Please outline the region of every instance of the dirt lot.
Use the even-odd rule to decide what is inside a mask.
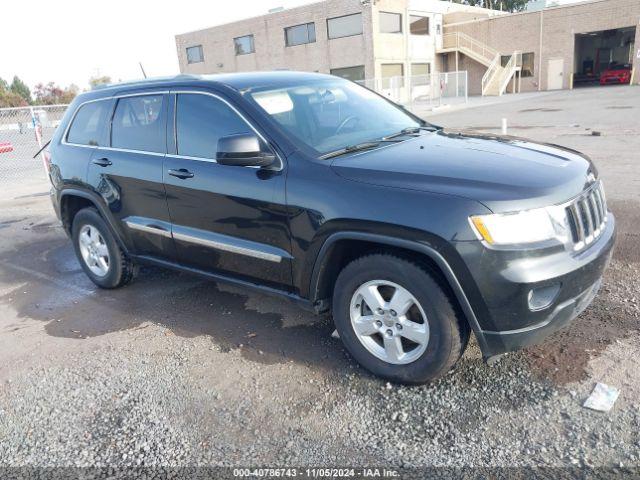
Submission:
[[[601,292],[592,305],[574,324],[542,345],[503,358],[496,366],[485,366],[474,343],[453,372],[435,384],[419,387],[397,387],[376,379],[359,368],[331,335],[330,318],[316,318],[280,300],[149,267],[129,287],[118,291],[98,291],[83,274],[48,202],[46,182],[38,179],[20,184],[0,181],[0,466],[95,466],[138,465],[158,467],[236,465],[350,465],[508,467],[640,467],[640,287],[640,87],[615,87],[502,98],[493,105],[439,113],[428,119],[444,126],[497,132],[503,117],[509,118],[510,133],[576,148],[593,157],[605,182],[610,208],[618,218],[618,244]],[[609,414],[587,410],[581,406],[598,380],[621,388],[621,396]]]

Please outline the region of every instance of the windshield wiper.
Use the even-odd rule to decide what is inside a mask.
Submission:
[[[387,136],[382,138],[384,140],[393,139],[401,136],[410,135],[415,135],[419,134],[421,130],[430,131],[436,131],[440,129],[439,127],[428,125],[429,126],[411,127],[405,128],[398,132]]]
[[[319,157],[321,159],[327,159],[349,153],[366,150],[378,147],[380,144],[392,142],[393,143],[400,141],[387,138],[383,138],[379,140],[358,143],[360,144],[349,145],[340,149],[324,154]]]

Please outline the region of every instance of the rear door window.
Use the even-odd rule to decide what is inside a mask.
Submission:
[[[102,140],[105,123],[111,106],[111,102],[104,100],[87,103],[81,106],[74,117],[68,133],[66,141],[73,144],[92,146],[104,146]]]
[[[119,98],[112,122],[111,135],[111,147],[146,152],[165,153],[166,148],[165,133],[165,123],[166,119],[165,108],[165,99],[163,95],[145,95]]]
[[[177,150],[178,155],[197,158],[216,159],[217,144],[220,137],[242,133],[248,133],[252,131],[248,124],[231,108],[224,102],[212,96],[194,93],[194,94],[177,94],[176,131]]]

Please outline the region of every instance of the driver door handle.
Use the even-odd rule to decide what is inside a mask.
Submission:
[[[194,177],[193,173],[185,169],[169,169],[168,172],[169,175],[182,179],[185,179]]]
[[[105,158],[98,158],[100,159],[95,159],[91,162],[94,163],[94,164],[102,167],[106,167],[112,165],[112,163],[109,159]]]

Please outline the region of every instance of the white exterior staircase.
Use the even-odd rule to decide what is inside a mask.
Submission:
[[[522,53],[514,51],[510,58],[509,62],[503,67],[501,64],[501,54],[496,50],[462,32],[452,32],[443,34],[443,41],[442,48],[438,50],[438,53],[458,52],[463,54],[487,67],[487,70],[482,79],[482,95],[494,95],[498,96],[504,93],[509,83],[516,73],[520,71],[522,66]]]

